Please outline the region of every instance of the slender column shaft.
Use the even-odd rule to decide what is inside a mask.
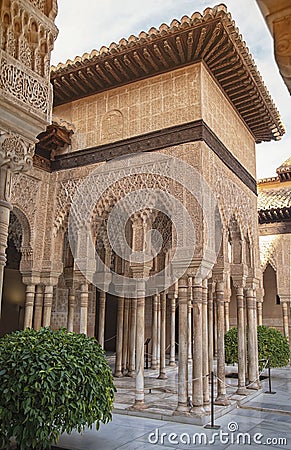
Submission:
[[[229,309],[229,302],[227,301],[226,300],[224,304],[225,312],[225,332],[227,333],[229,330],[230,326]]]
[[[193,278],[189,277],[188,284],[188,360],[192,362],[192,347],[193,343],[192,332],[192,302],[193,298],[192,293],[192,279]]]
[[[192,402],[194,407],[194,411],[198,413],[203,411],[203,378],[202,380],[203,372],[203,354],[202,331],[202,285],[195,283],[193,287],[193,333],[194,337],[193,358],[193,366],[192,375],[193,379],[192,390],[193,388]]]
[[[257,302],[257,314],[258,326],[262,326],[263,324],[263,313],[262,302]]]
[[[75,289],[73,288],[69,288],[68,303],[68,311],[67,324],[67,328],[68,332],[73,332],[74,322],[75,302]]]
[[[129,340],[129,375],[132,377],[136,376],[135,375],[135,355],[136,335],[136,323],[137,317],[136,319],[137,313],[137,300],[133,297],[130,302],[130,319]]]
[[[144,282],[140,283],[137,301],[137,308],[136,331],[136,382],[135,401],[134,408],[139,409],[144,407],[144,339],[145,335],[144,330],[145,306],[144,287]]]
[[[213,312],[213,334],[214,340],[213,338],[214,352],[214,356],[217,356],[217,339],[218,335],[217,318],[217,307],[216,296],[216,292],[214,293]]]
[[[224,291],[224,283],[219,281],[216,285],[216,293],[217,315],[217,378],[218,376],[217,385],[217,397],[214,403],[221,405],[225,405],[230,404],[226,396],[225,375],[225,359],[224,344],[225,322],[225,314]]]
[[[289,322],[288,311],[288,307],[287,302],[282,302],[282,306],[283,320],[283,325],[284,335],[288,340],[289,338]]]
[[[24,329],[28,328],[32,328],[33,318],[34,305],[35,291],[35,285],[31,284],[32,285],[27,285],[26,290],[25,308],[24,321]]]
[[[208,342],[208,329],[207,310],[208,288],[207,279],[203,280],[202,291],[202,338],[203,346],[202,345],[203,354],[203,403],[208,405],[210,401],[209,396],[209,366],[208,353],[209,349]]]
[[[127,371],[128,365],[128,360],[127,356],[128,350],[128,335],[129,315],[129,309],[130,299],[126,298],[124,301],[124,313],[123,342],[123,347],[122,354],[123,352],[122,361],[122,368],[123,374]]]
[[[43,316],[43,327],[47,327],[50,326],[51,318],[52,303],[53,297],[53,286],[51,285],[45,285],[44,293],[44,297]]]
[[[244,297],[243,288],[238,286],[236,291],[237,305],[237,318],[238,340],[238,386],[237,393],[240,395],[246,395],[247,393],[245,386],[246,384],[245,380],[246,366],[245,362],[246,362],[245,334],[245,318]]]
[[[106,292],[100,290],[99,295],[99,318],[98,337],[98,341],[100,345],[104,348],[104,342],[105,322],[105,318],[106,298]]]
[[[8,231],[10,216],[10,212],[12,209],[12,205],[10,204],[11,186],[11,174],[10,170],[5,168],[6,167],[1,167],[0,170],[0,318],[1,316],[2,294],[3,288],[4,268],[6,264],[6,252],[8,236]]]
[[[160,296],[158,294],[158,313],[157,330],[157,359],[159,365],[160,359],[160,346],[161,328],[161,309]]]
[[[170,358],[169,365],[172,366],[176,366],[175,358],[176,354],[175,349],[175,319],[176,305],[176,301],[175,294],[172,294],[172,296],[170,299],[170,310],[171,316],[170,321]]]
[[[213,358],[214,354],[213,337],[213,283],[211,283],[208,290],[208,359],[209,371],[211,372],[213,369]]]
[[[88,322],[88,284],[84,282],[81,286],[80,307],[80,333],[87,334]]]
[[[188,411],[187,405],[188,395],[188,391],[187,387],[188,381],[188,368],[187,353],[188,337],[187,326],[185,326],[187,323],[188,295],[188,287],[187,278],[180,278],[178,282],[179,327],[179,339],[178,362],[178,402],[177,411]]]
[[[161,379],[165,379],[167,378],[166,371],[166,348],[165,350],[166,344],[166,294],[167,293],[163,292],[160,294],[161,316],[160,337],[160,366],[159,377],[157,377]]]
[[[120,297],[118,298],[117,309],[117,322],[116,343],[116,350],[115,371],[115,376],[117,377],[121,377],[122,375],[122,355],[123,333],[123,326],[124,304],[124,297]]]
[[[41,327],[42,321],[43,301],[43,286],[39,284],[39,285],[36,286],[35,300],[34,311],[34,315],[33,326],[35,330],[39,330]]]
[[[157,358],[158,335],[158,296],[159,295],[155,294],[152,301],[153,302],[152,307],[153,307],[152,316],[152,350],[151,367],[152,369],[156,369],[158,365]]]
[[[248,333],[248,375],[250,387],[252,389],[258,389],[258,376],[257,353],[257,341],[256,337],[257,333],[256,314],[256,301],[255,294],[253,289],[247,289],[246,295],[247,307]]]

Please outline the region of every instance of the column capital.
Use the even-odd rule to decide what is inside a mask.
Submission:
[[[0,130],[0,166],[4,167],[14,173],[24,172],[29,170],[33,165],[33,158],[35,146],[35,143],[24,139],[17,134],[11,131]]]

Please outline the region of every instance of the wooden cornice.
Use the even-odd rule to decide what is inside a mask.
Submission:
[[[127,40],[121,39],[118,44],[112,43],[109,48],[103,46],[100,51],[93,50],[90,54],[86,54],[51,69],[51,81],[54,87],[54,105],[59,105],[100,92],[201,61],[204,62],[245,123],[257,142],[275,140],[280,139],[285,131],[278,112],[266,88],[249,52],[225,6],[221,5],[211,8],[207,8],[203,14],[195,13],[191,17],[185,16],[179,21],[173,20],[170,26],[163,24],[157,29],[152,27],[148,33],[141,32],[138,37],[132,36]]]
[[[53,161],[51,161],[51,171],[65,170],[106,161],[119,157],[136,153],[154,151],[190,142],[201,141],[205,142],[231,171],[253,192],[257,194],[256,181],[242,165],[224,145],[203,120],[198,120],[192,122],[152,132],[135,137],[112,143],[60,155],[56,155]]]
[[[291,207],[284,207],[280,208],[273,208],[262,210],[264,209],[262,209],[258,211],[259,219],[259,224],[277,223],[280,222],[291,222]]]

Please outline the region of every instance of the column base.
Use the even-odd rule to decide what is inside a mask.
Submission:
[[[191,415],[200,416],[205,415],[206,413],[205,409],[203,408],[205,407],[198,405],[200,406],[192,406],[190,410]]]
[[[170,367],[176,367],[176,362],[174,361],[170,361],[169,364]]]
[[[215,405],[222,406],[226,406],[230,405],[231,402],[230,401],[226,396],[225,394],[220,394],[222,395],[218,395],[214,402]]]
[[[155,370],[159,367],[158,366],[156,363],[152,363],[151,365],[151,369]]]
[[[168,378],[166,374],[164,373],[160,373],[158,377],[157,378],[157,379],[161,379],[166,380]]]
[[[123,375],[121,371],[118,371],[114,373],[114,377],[119,378],[123,377]]]
[[[132,378],[135,378],[136,376],[136,374],[135,370],[131,370],[127,373],[127,377],[128,376]]]
[[[261,386],[259,384],[256,380],[255,382],[251,382],[247,387],[247,389],[252,390],[259,390]]]
[[[237,395],[247,396],[248,394],[248,389],[247,391],[246,387],[238,387],[238,388],[236,392]]]
[[[146,406],[144,402],[144,400],[135,400],[134,404],[130,407],[129,406],[128,410],[142,410],[146,408]]]
[[[188,403],[179,403],[175,411],[173,413],[174,417],[176,414],[177,416],[181,415],[186,416],[190,416],[189,407],[187,404]]]

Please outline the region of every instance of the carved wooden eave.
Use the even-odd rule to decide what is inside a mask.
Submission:
[[[247,126],[257,142],[275,140],[279,140],[285,131],[278,112],[265,86],[246,45],[225,6],[220,5],[213,8],[206,8],[202,15],[196,11],[191,17],[183,16],[181,21],[173,20],[170,25],[162,24],[158,29],[152,28],[147,32],[141,32],[138,37],[132,35],[127,39],[121,39],[118,44],[112,43],[109,48],[103,46],[100,51],[94,50],[89,54],[85,53],[83,56],[51,68],[51,81],[54,87],[54,104],[59,105],[138,80],[172,70],[194,63],[203,61]]]
[[[57,118],[53,118],[52,124],[48,125],[46,131],[41,133],[37,137],[38,141],[36,145],[34,159],[34,165],[47,171],[51,171],[50,163],[54,158],[56,154],[58,154],[71,145],[71,138],[74,132],[73,126],[67,122],[61,120]]]
[[[282,182],[287,181],[291,181],[291,157],[289,157],[276,171],[278,175],[279,180]]]
[[[270,31],[273,37],[274,43],[274,54],[281,75],[291,95],[291,44],[290,46],[291,38],[291,4],[290,0],[256,0],[261,10]]]
[[[291,233],[291,176],[290,178],[291,169],[290,164],[291,158],[288,158],[277,170],[278,176],[258,181],[258,217],[260,228],[260,234],[274,234]]]

